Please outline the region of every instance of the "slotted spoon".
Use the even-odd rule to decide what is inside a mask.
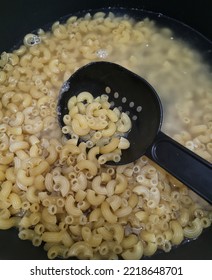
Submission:
[[[105,88],[110,87],[111,91],[109,99],[114,105],[124,112],[128,112],[132,122],[132,127],[127,137],[130,142],[130,148],[123,151],[119,164],[126,164],[135,161],[144,154],[185,184],[209,202],[212,203],[212,165],[208,162],[175,141],[160,131],[162,125],[163,113],[162,105],[159,97],[153,87],[144,79],[132,72],[117,64],[109,62],[94,62],[86,65],[76,71],[63,86],[60,93],[58,103],[58,117],[60,125],[64,127],[63,116],[68,113],[67,103],[70,97],[78,94],[83,91],[88,91],[95,97],[105,93]],[[117,163],[111,162],[109,163],[114,165]]]

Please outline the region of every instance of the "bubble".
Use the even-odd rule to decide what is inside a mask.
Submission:
[[[70,85],[68,81],[66,81],[62,86],[60,92],[63,93],[68,91],[70,87]]]
[[[108,51],[105,49],[101,49],[96,52],[97,57],[104,59],[107,58],[108,54]]]
[[[24,44],[28,46],[33,46],[41,43],[41,39],[38,35],[32,34],[27,34],[24,38]]]

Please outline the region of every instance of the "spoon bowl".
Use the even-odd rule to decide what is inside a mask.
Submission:
[[[118,107],[120,111],[127,112],[132,122],[132,127],[126,138],[130,141],[130,148],[122,151],[121,159],[118,163],[111,162],[111,164],[126,164],[134,161],[141,157],[146,151],[150,144],[154,141],[155,137],[160,129],[162,122],[162,106],[159,98],[153,87],[143,78],[117,64],[106,62],[94,62],[84,66],[75,72],[63,86],[59,95],[58,108],[58,116],[61,127],[65,125],[63,121],[63,116],[68,113],[68,109],[67,105],[69,98],[84,91],[89,91],[95,98],[105,93],[106,86],[110,88],[109,101],[111,104],[111,109]]]

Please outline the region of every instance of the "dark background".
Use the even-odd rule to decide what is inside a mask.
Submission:
[[[212,0],[148,0],[110,0],[106,1],[100,0],[25,0],[1,1],[0,10],[0,52],[9,50],[29,32],[59,19],[61,17],[75,12],[79,10],[83,10],[95,8],[96,9],[106,7],[122,7],[139,8],[163,14],[181,21],[187,24],[195,29],[211,40],[212,40]],[[32,246],[30,242],[19,240],[17,236],[18,232],[14,228],[6,231],[0,231],[0,259],[46,259],[46,253],[42,247],[37,248]],[[212,259],[212,227],[210,227],[196,240],[184,244],[173,250],[169,253],[159,253],[153,256],[152,259]]]

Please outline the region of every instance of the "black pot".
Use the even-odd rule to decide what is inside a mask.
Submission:
[[[197,0],[189,0],[185,1],[181,0],[110,0],[103,1],[95,0],[80,0],[76,1],[58,0],[18,0],[14,1],[2,1],[0,12],[0,52],[9,50],[22,39],[24,35],[30,32],[57,20],[62,16],[78,12],[79,11],[91,9],[100,9],[110,7],[124,7],[128,9],[133,8],[137,8],[163,14],[183,22],[200,32],[210,40],[212,40],[212,19],[211,15],[212,9],[212,1],[208,0],[199,1]],[[18,237],[16,228],[4,231],[0,231],[0,259],[47,259],[46,253],[42,247],[33,247],[29,241],[21,241]],[[212,226],[202,233],[202,235],[196,240],[191,241],[174,248],[168,253],[158,253],[152,256],[151,259],[212,259]],[[211,63],[211,54],[206,59],[210,59],[209,63]]]

